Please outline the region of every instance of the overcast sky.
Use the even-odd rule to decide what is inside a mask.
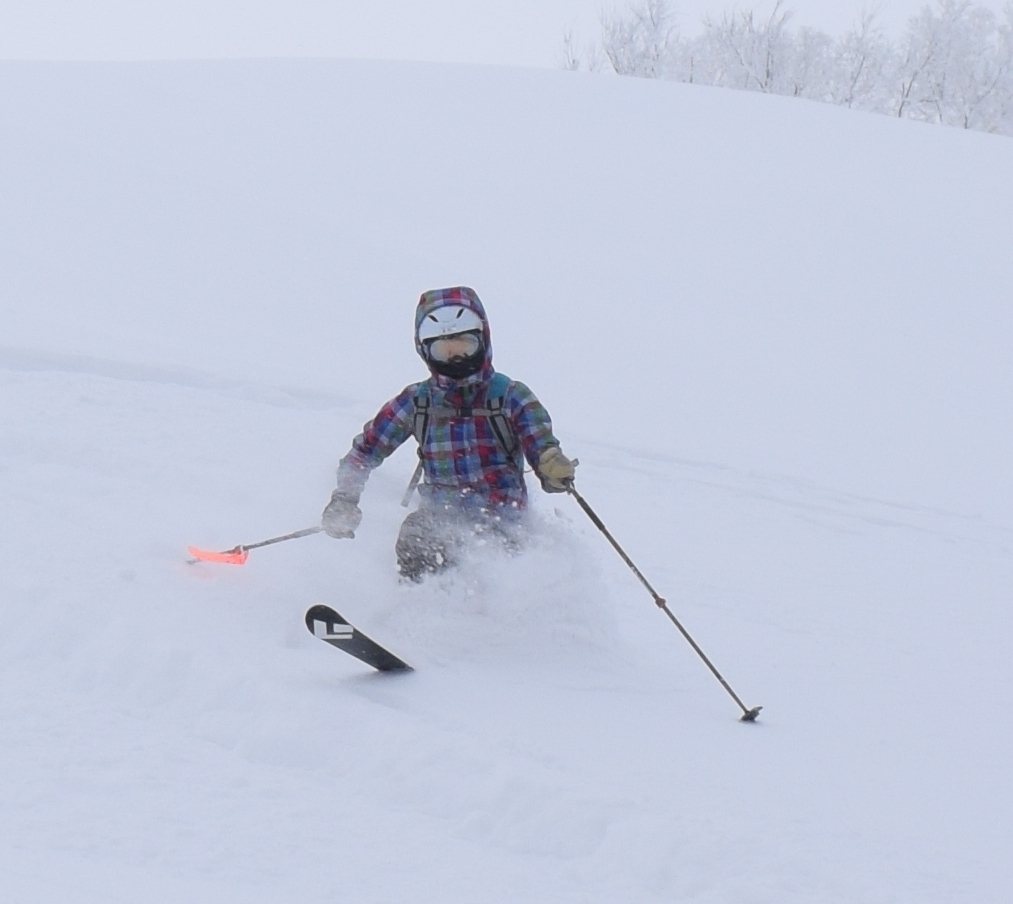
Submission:
[[[626,0],[0,0],[0,59],[137,59],[306,56],[404,59],[552,67],[560,65],[563,33],[570,27],[587,40],[594,36],[600,9],[627,6]],[[785,6],[796,11],[795,23],[816,26],[835,34],[850,26],[867,0],[787,0]],[[718,15],[736,5],[730,0],[684,0],[678,6],[684,32],[695,32],[703,14]],[[892,32],[900,29],[907,17],[926,4],[924,0],[882,0],[880,19]],[[742,0],[737,5],[769,12],[773,2]],[[996,9],[1002,0],[979,0]]]

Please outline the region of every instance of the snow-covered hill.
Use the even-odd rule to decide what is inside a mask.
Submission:
[[[1010,682],[1013,491],[1009,463],[1013,165],[1006,141],[779,99],[564,73],[370,63],[254,62],[126,65],[0,64],[0,261],[3,531],[0,535],[0,892],[22,902],[624,901],[657,902],[1003,901],[1009,884],[1012,732],[1001,711]],[[739,725],[736,708],[571,500],[538,495],[536,542],[516,560],[481,551],[460,572],[411,589],[396,584],[391,551],[414,454],[402,450],[371,479],[354,543],[318,536],[255,552],[244,569],[185,565],[188,542],[219,549],[313,524],[350,438],[380,402],[422,373],[411,343],[411,310],[423,288],[470,283],[488,304],[499,368],[531,385],[549,406],[566,451],[581,458],[578,486],[743,698],[765,707],[760,724]],[[405,679],[376,677],[306,633],[301,614],[313,602],[332,603],[419,668]]]

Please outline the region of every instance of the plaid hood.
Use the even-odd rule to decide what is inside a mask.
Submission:
[[[418,337],[419,328],[425,316],[443,307],[460,306],[473,310],[483,322],[483,339],[486,351],[486,357],[483,372],[491,368],[492,355],[491,334],[488,320],[484,307],[477,294],[472,288],[460,286],[433,290],[422,293],[415,313],[415,346],[419,355],[426,361],[422,345]]]

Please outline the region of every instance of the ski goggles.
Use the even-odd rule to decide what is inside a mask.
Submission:
[[[431,360],[443,363],[448,363],[455,359],[466,359],[475,356],[480,350],[482,346],[482,340],[477,332],[467,332],[434,339],[427,343],[428,354]]]

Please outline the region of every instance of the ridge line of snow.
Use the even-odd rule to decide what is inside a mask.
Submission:
[[[90,375],[127,382],[166,384],[207,391],[281,408],[291,407],[321,410],[351,407],[354,403],[349,397],[323,391],[296,387],[270,385],[219,376],[195,368],[156,366],[70,353],[45,352],[33,349],[0,346],[0,370],[19,372],[42,372]]]

